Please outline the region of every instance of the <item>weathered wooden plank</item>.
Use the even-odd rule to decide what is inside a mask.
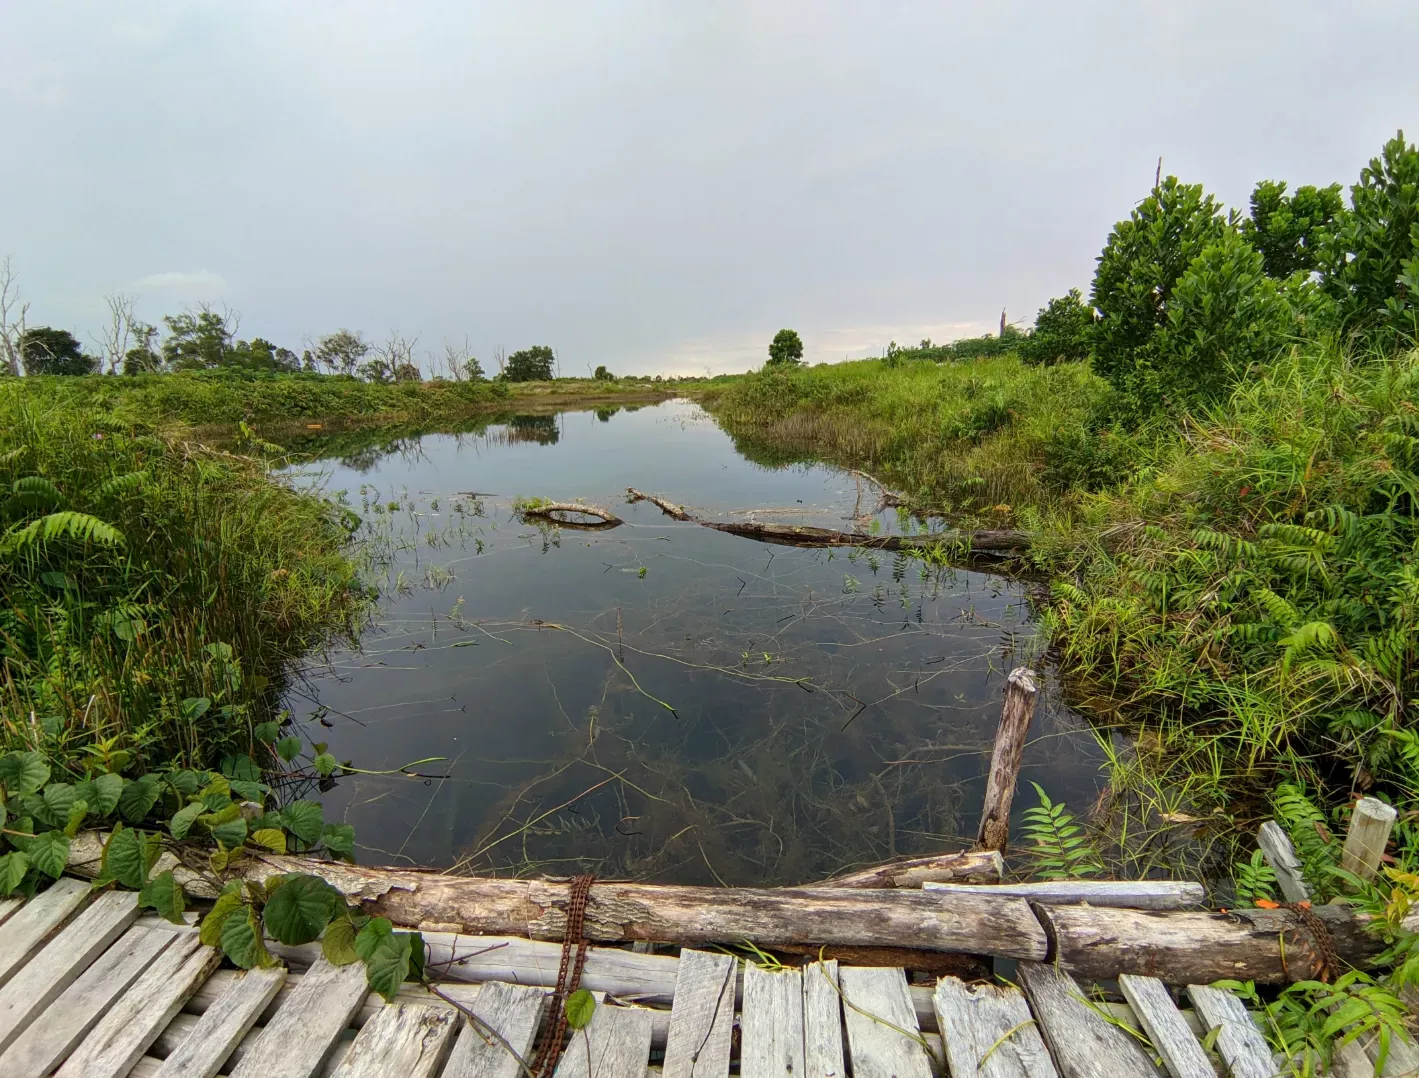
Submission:
[[[187,1037],[172,1050],[158,1072],[161,1078],[213,1078],[282,985],[288,974],[284,967],[268,969],[256,969],[240,974],[204,1012]]]
[[[1166,986],[1159,979],[1127,974],[1118,977],[1119,987],[1172,1078],[1215,1078],[1212,1066],[1196,1037],[1183,1017]]]
[[[215,948],[202,946],[195,934],[178,935],[108,1011],[57,1071],[57,1078],[122,1078],[168,1026],[185,1001],[219,964],[222,955]]]
[[[1048,905],[1086,903],[1095,906],[1162,910],[1181,909],[1201,905],[1206,895],[1203,885],[1195,882],[1155,880],[1129,881],[1097,881],[1075,880],[985,885],[946,883],[924,883],[923,889],[930,892],[1020,898]]]
[[[1032,1011],[1061,1078],[1156,1078],[1158,1072],[1138,1042],[1130,1035],[1107,1020],[1087,1003],[1083,994],[1073,979],[1053,965],[1034,963],[1020,963],[1019,974]]]
[[[385,1008],[366,1024],[334,1073],[335,1078],[436,1078],[448,1056],[458,1027],[458,1017],[447,1009],[408,1003],[394,1003]]]
[[[19,910],[24,904],[25,900],[17,897],[0,900],[0,924],[7,920],[13,914]]]
[[[309,1078],[316,1073],[332,1047],[368,994],[365,967],[361,962],[338,968],[322,958],[306,973],[298,987],[268,1023],[253,1048],[231,1072],[231,1078]]]
[[[582,1031],[568,1031],[565,1048],[554,1072],[554,1078],[645,1078],[650,1050],[651,1017],[644,1008],[598,1005],[589,1024]]]
[[[450,1058],[444,1072],[445,1078],[517,1078],[522,1069],[519,1060],[530,1062],[537,1031],[548,997],[545,989],[490,981],[480,987],[475,1000],[467,1004],[468,1008],[501,1037],[501,1042],[460,1017],[461,1026]]]
[[[745,965],[741,1027],[740,1071],[742,1078],[801,1078],[804,1074],[803,989],[801,971],[794,969],[769,971],[751,962]]]
[[[973,881],[983,883],[999,882],[1003,874],[1003,858],[998,850],[972,850],[958,853],[903,859],[847,873],[821,882],[818,886],[862,888],[921,887],[925,881]]]
[[[32,1021],[0,1055],[0,1078],[27,1078],[48,1073],[67,1057],[115,1000],[122,995],[174,938],[170,933],[131,928],[91,963],[48,1007],[42,1021]]]
[[[1278,1069],[1268,1045],[1241,1001],[1225,990],[1201,985],[1188,985],[1186,991],[1208,1031],[1218,1029],[1214,1046],[1234,1078],[1273,1078]]]
[[[920,1034],[905,975],[901,969],[878,967],[842,967],[838,973],[844,1008],[847,1050],[854,1078],[932,1078],[931,1066]]]
[[[47,943],[0,990],[0,1049],[8,1048],[33,1020],[76,980],[101,953],[130,926],[137,916],[138,894],[133,892],[110,892],[101,895]]]
[[[65,922],[74,911],[88,899],[91,890],[88,884],[78,880],[62,878],[26,903],[0,926],[0,985],[4,985],[52,932]]]
[[[1278,884],[1285,899],[1291,903],[1309,900],[1310,892],[1302,874],[1302,865],[1287,834],[1275,821],[1268,821],[1261,826],[1258,835],[1258,844],[1266,860],[1276,874]]]
[[[842,1078],[846,1073],[843,1038],[843,1012],[838,963],[834,961],[813,962],[803,969],[804,1074],[810,1078]]]
[[[1362,797],[1355,804],[1340,859],[1340,868],[1366,880],[1372,879],[1376,874],[1397,816],[1397,809],[1372,797]]]
[[[736,961],[732,956],[685,949],[681,955],[663,1067],[664,1078],[722,1078],[728,1074],[735,1006]]]
[[[1019,989],[986,984],[968,985],[953,976],[938,980],[933,1000],[950,1075],[977,1078],[1057,1078],[1057,1073],[1024,997]]]

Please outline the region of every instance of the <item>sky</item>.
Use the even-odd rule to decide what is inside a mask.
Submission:
[[[2,0],[0,17],[0,257],[8,254],[35,324],[58,325],[92,341],[114,291],[133,296],[147,321],[207,301],[240,313],[240,333],[294,348],[337,327],[418,337],[421,351],[466,342],[487,368],[495,352],[544,343],[556,348],[563,374],[738,372],[761,363],[776,329],[797,328],[811,363],[880,353],[889,341],[948,340],[995,328],[1002,309],[1025,326],[1050,297],[1088,284],[1109,228],[1149,191],[1157,165],[1243,208],[1257,179],[1349,184],[1399,127],[1419,137],[1419,22],[1412,0],[928,3],[755,0],[384,2]]]

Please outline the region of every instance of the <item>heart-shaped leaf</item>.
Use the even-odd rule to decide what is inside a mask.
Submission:
[[[235,910],[225,919],[220,932],[222,950],[233,963],[243,969],[249,969],[273,965],[275,961],[267,950],[262,937],[260,923],[255,909],[247,904],[240,909]]]
[[[589,990],[583,988],[571,994],[565,1002],[566,1024],[573,1030],[583,1030],[591,1021],[595,1011],[596,1003],[595,998]]]
[[[323,825],[323,808],[319,803],[306,800],[297,800],[284,807],[282,814],[286,828],[307,846],[312,845],[320,839]]]
[[[148,867],[148,854],[146,836],[138,829],[126,829],[117,824],[104,848],[101,865],[102,874],[133,890],[140,890],[146,881]]]
[[[317,939],[336,914],[344,908],[344,897],[329,884],[315,876],[299,874],[289,874],[285,883],[270,896],[264,911],[264,923],[271,936],[284,944],[300,945]]]
[[[154,909],[158,914],[174,924],[186,924],[183,915],[185,911],[185,893],[181,885],[176,882],[170,869],[153,877],[144,887],[140,895],[140,906]]]
[[[206,945],[215,947],[220,945],[222,927],[227,917],[243,904],[242,890],[240,884],[234,882],[227,884],[217,898],[212,908],[202,920],[199,931],[201,942]]]
[[[35,837],[29,846],[27,853],[31,864],[47,875],[56,879],[62,875],[66,867],[70,848],[70,838],[58,830],[51,830]]]
[[[169,825],[171,833],[175,839],[181,840],[186,838],[195,820],[204,813],[205,805],[200,802],[194,802],[185,806],[174,815]]]
[[[357,935],[354,944],[356,952],[365,963],[367,980],[371,988],[382,996],[387,1002],[391,1002],[410,971],[410,934],[394,932],[390,921],[382,917],[373,918]]]
[[[360,959],[354,947],[357,930],[353,922],[347,917],[339,916],[329,923],[322,938],[322,951],[327,960],[337,966],[345,966]]]
[[[44,755],[32,752],[10,752],[0,758],[0,778],[9,796],[27,796],[38,792],[49,781],[50,769]]]

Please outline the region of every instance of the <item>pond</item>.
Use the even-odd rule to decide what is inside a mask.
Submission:
[[[508,417],[463,433],[307,443],[320,460],[299,470],[364,517],[382,600],[361,645],[310,668],[289,698],[304,735],[365,773],[345,774],[325,794],[327,817],[354,824],[362,863],[416,864],[479,872],[573,874],[711,885],[798,884],[898,856],[958,849],[975,835],[1005,673],[1037,655],[1026,583],[1003,576],[938,566],[884,551],[776,546],[672,520],[648,503],[626,504],[626,487],[655,492],[720,520],[753,518],[849,529],[854,517],[873,530],[925,527],[891,510],[875,515],[876,491],[853,474],[820,465],[764,466],[745,458],[699,406],[680,400],[645,407]],[[1047,671],[1013,815],[1036,801],[1028,780],[1083,810],[1098,792],[1099,752],[1086,724],[1067,708]],[[600,532],[523,524],[511,509],[514,497],[584,500],[613,509],[626,523]]]

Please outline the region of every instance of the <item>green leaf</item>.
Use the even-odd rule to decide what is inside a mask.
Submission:
[[[566,1022],[569,1027],[574,1030],[584,1029],[592,1019],[596,1005],[595,998],[589,990],[582,988],[568,997],[565,1003]]]
[[[264,912],[264,923],[271,936],[284,944],[299,945],[316,940],[338,911],[344,908],[344,897],[329,884],[315,876],[300,874],[288,874],[285,883],[271,895]]]
[[[186,805],[175,814],[170,822],[170,831],[175,839],[181,840],[186,838],[195,820],[203,814],[205,807],[201,801]]]
[[[410,938],[410,974],[414,980],[423,980],[425,972],[426,946],[421,932],[416,930],[406,933]]]
[[[400,985],[409,976],[411,937],[406,933],[395,933],[389,919],[378,917],[373,919],[357,934],[354,945],[356,952],[365,963],[367,980],[371,988],[378,993],[388,1002],[392,1002]]]
[[[186,798],[196,794],[201,785],[201,779],[197,771],[186,769],[178,769],[169,773],[167,777],[168,781],[181,797]]]
[[[36,816],[43,822],[60,829],[67,824],[71,810],[76,800],[75,788],[68,783],[52,783],[45,787],[41,801],[36,806]]]
[[[183,718],[189,721],[195,721],[207,713],[211,706],[211,700],[205,697],[185,698],[181,703],[180,710]]]
[[[213,907],[203,919],[199,931],[200,940],[204,945],[216,947],[220,945],[222,928],[227,918],[244,903],[242,889],[239,883],[232,882],[226,885],[215,901]]]
[[[261,926],[255,909],[249,905],[244,905],[241,909],[232,911],[222,924],[220,936],[222,950],[232,962],[243,970],[274,965],[274,960],[267,950],[261,935]]]
[[[299,737],[289,736],[276,743],[275,750],[282,760],[288,763],[301,753],[302,743]]]
[[[321,841],[327,850],[339,857],[348,859],[353,857],[355,834],[354,826],[347,824],[326,824],[321,833]]]
[[[279,723],[272,721],[268,721],[256,725],[253,729],[253,736],[257,741],[265,743],[273,742],[279,736]]]
[[[312,765],[315,770],[323,777],[328,777],[339,765],[337,759],[332,755],[328,753],[322,753],[313,758]]]
[[[70,838],[58,830],[51,830],[35,837],[31,843],[27,852],[31,864],[45,874],[56,879],[62,875],[66,866],[70,848]]]
[[[269,788],[264,783],[233,779],[230,784],[233,792],[244,800],[260,804],[264,801],[264,797]]]
[[[252,842],[261,847],[279,854],[285,854],[288,850],[284,831],[279,828],[264,828],[254,831],[250,837]]]
[[[245,819],[239,818],[211,827],[211,836],[229,848],[234,848],[243,844],[247,837],[247,823]]]
[[[298,800],[292,802],[281,811],[286,828],[306,845],[313,845],[321,838],[323,823],[323,808],[319,803],[306,800]]]
[[[125,784],[122,777],[115,774],[105,773],[83,781],[75,785],[76,797],[85,801],[94,815],[104,818],[114,812]]]
[[[68,818],[63,829],[64,834],[72,839],[78,832],[88,814],[88,806],[86,801],[78,798],[71,807]]]
[[[207,792],[202,795],[201,802],[209,813],[218,813],[232,805],[229,783],[224,790]]]
[[[221,771],[225,778],[246,781],[259,782],[261,778],[261,772],[259,767],[253,759],[247,754],[231,755],[224,757],[221,763]]]
[[[16,851],[0,856],[0,894],[8,895],[14,892],[22,883],[30,867],[28,856],[23,852]]]
[[[124,820],[131,824],[137,824],[143,821],[156,803],[162,791],[162,781],[159,776],[152,774],[145,774],[138,779],[128,783],[122,789],[117,804],[118,811]]]
[[[126,829],[117,824],[104,848],[101,865],[102,875],[115,880],[129,889],[140,890],[146,881],[148,866],[146,836],[138,829]]]
[[[322,952],[331,965],[342,966],[350,964],[360,959],[354,947],[357,930],[353,922],[347,917],[337,917],[329,923],[322,938]]]
[[[140,895],[140,906],[152,908],[160,915],[170,922],[180,925],[185,924],[183,916],[185,909],[185,893],[181,885],[176,882],[170,869],[152,878],[143,888]]]
[[[44,756],[37,752],[11,752],[0,758],[0,781],[4,784],[9,796],[26,796],[37,793],[49,780],[50,768]]]

